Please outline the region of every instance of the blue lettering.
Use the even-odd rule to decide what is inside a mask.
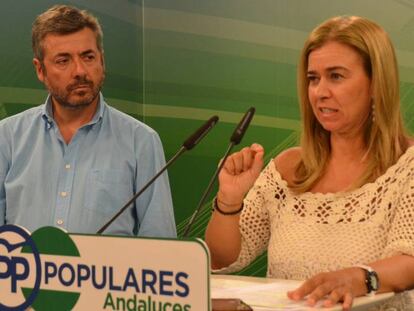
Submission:
[[[29,266],[28,262],[25,258],[21,257],[11,257],[11,259],[5,256],[0,256],[0,263],[4,263],[7,268],[4,272],[0,272],[0,279],[6,279],[11,277],[11,289],[14,294],[17,290],[17,281],[24,280],[28,278],[29,272]],[[18,266],[20,266],[24,269],[18,269]]]
[[[132,268],[129,268],[127,274],[124,285],[123,290],[124,291],[126,291],[128,287],[133,287],[137,293],[138,291],[139,293],[139,288],[138,283],[135,276],[134,271]]]
[[[157,281],[157,276],[155,272],[151,270],[143,269],[142,272],[142,291],[143,293],[147,293],[147,288],[149,287],[153,294],[157,294],[156,290],[155,289],[155,285]]]
[[[11,262],[9,258],[5,256],[1,256],[0,254],[0,264],[3,263],[4,263],[7,268],[4,272],[1,272],[0,270],[0,279],[6,279],[10,277],[10,271],[9,266],[10,268],[10,262]]]
[[[59,273],[58,275],[60,283],[65,286],[70,286],[74,283],[75,279],[75,271],[71,264],[67,263],[63,263],[59,268]],[[69,274],[69,279],[67,280],[64,279],[64,271],[65,269],[68,270]]]
[[[113,271],[113,267],[109,267],[109,286],[110,290],[115,290],[120,291],[122,290],[121,286],[117,285],[114,285],[114,283],[113,276],[114,278]]]
[[[90,274],[90,270],[88,266],[83,264],[79,264],[77,268],[77,272],[78,278],[77,283],[78,287],[82,287],[81,286],[82,281],[85,281],[89,279],[91,272]]]
[[[29,273],[29,266],[28,262],[25,258],[21,257],[12,257],[11,273],[12,277],[12,292],[16,293],[17,281],[20,280],[24,280],[28,277]],[[18,273],[17,265],[18,266],[19,265],[23,267],[23,271],[20,273]]]
[[[49,282],[49,278],[53,278],[56,277],[57,273],[57,266],[52,262],[45,262],[45,284],[48,284]]]
[[[183,279],[187,280],[189,276],[187,275],[189,274],[182,272],[176,273],[175,280],[176,283],[182,290],[183,291],[175,290],[175,294],[178,296],[183,298],[188,296],[190,291],[188,284],[184,281],[181,279]]]
[[[159,276],[160,274],[159,286],[160,290],[159,294],[162,295],[169,296],[173,296],[173,291],[165,289],[167,288],[165,287],[169,287],[172,285],[172,281],[166,279],[173,276],[173,272],[169,271],[160,271]]]
[[[101,283],[98,283],[97,278],[96,268],[93,264],[92,269],[92,282],[93,286],[97,289],[103,289],[106,285],[106,279],[107,275],[106,270],[107,272],[107,267],[105,266],[102,267],[102,279]]]

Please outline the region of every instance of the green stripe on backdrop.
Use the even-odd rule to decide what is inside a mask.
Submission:
[[[274,46],[300,50],[308,32],[297,31],[296,29],[283,28],[275,26],[249,22],[237,19],[184,12],[175,10],[165,10],[161,9],[145,8],[145,29],[154,29],[207,36],[238,41],[243,41],[258,44]]]
[[[225,39],[218,37],[214,37],[189,33],[175,32],[170,30],[146,29],[146,45],[156,45],[167,49],[203,51],[203,52],[242,57],[254,60],[254,59],[280,63],[284,63],[296,65],[299,57],[299,49],[294,49],[281,46],[264,44],[257,44],[253,42],[241,41],[230,39]]]
[[[269,116],[276,116],[280,118],[296,119],[299,114],[299,109],[296,98],[253,92],[244,91],[187,84],[170,83],[150,82],[146,94],[146,104],[154,104],[166,106],[170,105],[180,107],[195,108],[212,110],[233,111],[244,112],[251,106],[255,106],[258,110],[258,114]]]
[[[227,89],[233,89],[235,92],[243,90],[248,92],[265,93],[273,94],[278,93],[285,96],[295,96],[296,92],[296,67],[288,64],[276,64],[271,62],[225,55],[206,53],[206,52],[182,50],[168,49],[152,45],[146,47],[147,58],[145,70],[146,74],[146,86],[153,81],[171,82]],[[187,90],[191,95],[191,88]]]
[[[236,112],[220,111],[216,110],[173,106],[157,105],[143,105],[136,102],[112,98],[106,98],[106,101],[112,106],[129,114],[150,117],[197,120],[206,120],[214,114],[219,114],[221,121],[234,124],[239,122],[243,114]],[[14,114],[31,107],[44,103],[47,93],[45,90],[5,87],[0,87],[0,103],[17,104],[23,105],[24,109],[17,108],[16,111],[11,111],[8,115]],[[265,116],[261,115],[256,115],[252,123],[253,125],[271,128],[277,128],[293,130],[298,130],[300,126],[299,122],[296,120]]]

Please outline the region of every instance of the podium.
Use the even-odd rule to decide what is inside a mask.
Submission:
[[[250,305],[255,311],[296,310],[302,311],[322,310],[322,308],[309,308],[302,302],[293,302],[286,298],[286,291],[298,287],[302,281],[283,280],[225,275],[210,275],[210,258],[208,249],[204,242],[198,239],[185,240],[69,234],[58,228],[52,227],[40,228],[31,234],[21,227],[12,225],[0,226],[0,310],[10,311],[19,310],[83,310],[164,311],[211,311],[211,298],[240,298]],[[364,310],[368,307],[392,297],[394,293],[389,293],[366,297],[355,298],[353,310]],[[340,304],[332,308],[323,310],[341,310]]]
[[[25,229],[12,225],[0,226],[0,310],[24,310],[31,308],[38,310],[115,310],[156,311],[160,310],[177,311],[210,311],[209,285],[210,266],[208,249],[202,240],[181,240],[68,234],[60,229],[53,227],[40,228],[30,235]]]

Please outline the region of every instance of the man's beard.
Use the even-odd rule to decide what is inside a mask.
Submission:
[[[101,89],[103,83],[104,77],[102,76],[101,80],[95,85],[93,82],[85,77],[81,77],[77,79],[74,83],[68,85],[65,89],[61,89],[55,88],[49,85],[47,87],[50,94],[57,104],[64,108],[67,108],[75,110],[82,109],[91,105],[97,97]],[[70,100],[69,97],[73,91],[77,92],[80,99],[76,100]],[[77,91],[75,89],[80,86],[88,86],[90,89],[90,91],[81,90]]]

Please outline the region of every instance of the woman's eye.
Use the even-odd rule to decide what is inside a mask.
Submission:
[[[342,78],[342,75],[338,73],[333,73],[332,72],[331,77],[333,80],[338,80]]]
[[[310,84],[311,83],[315,83],[320,79],[316,76],[312,75],[308,76],[307,78]]]

